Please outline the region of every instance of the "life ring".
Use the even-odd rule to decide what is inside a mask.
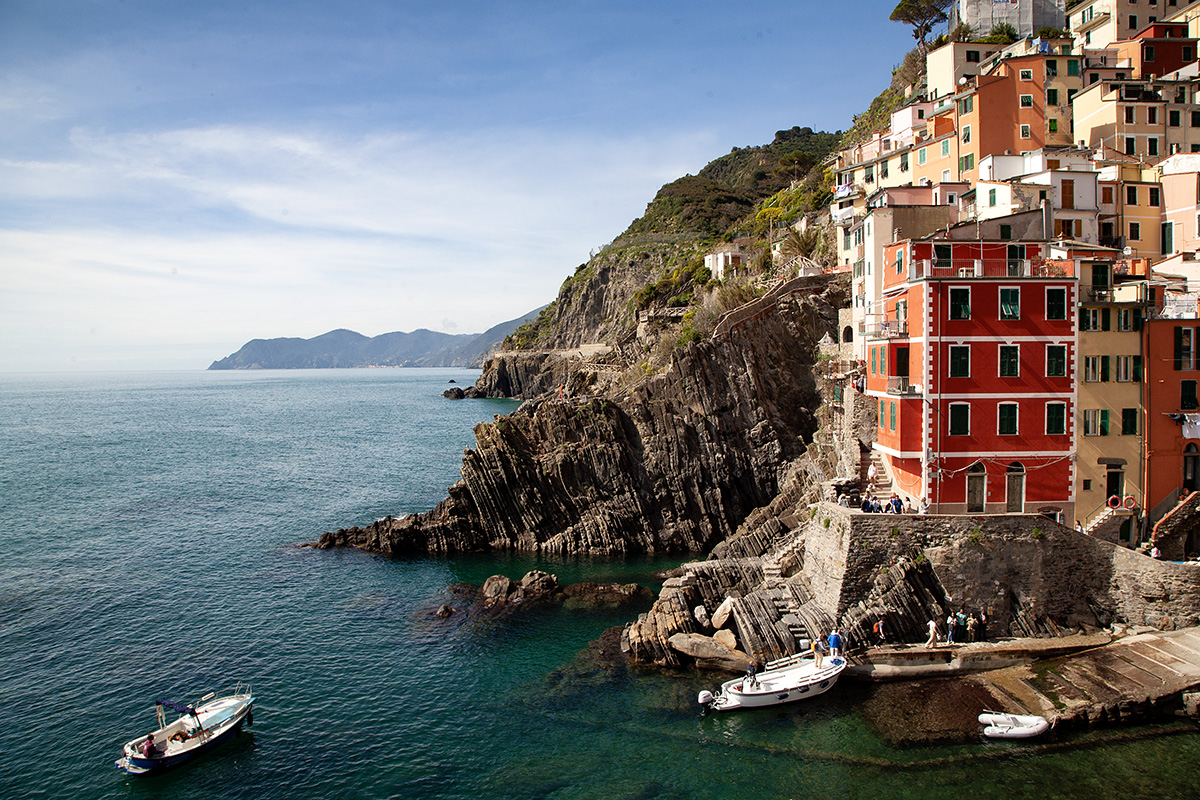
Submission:
[[[1109,498],[1107,503],[1108,507],[1115,509],[1119,508],[1121,505],[1121,497],[1117,495],[1114,495]]]
[[[1135,508],[1137,504],[1136,498],[1132,495],[1125,496],[1123,504],[1125,509],[1131,510]]]

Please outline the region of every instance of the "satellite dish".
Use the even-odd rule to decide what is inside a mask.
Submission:
[[[959,85],[965,86],[968,82],[968,79],[964,76],[959,78]]]
[[[1128,256],[1132,255],[1133,251],[1132,247],[1126,246],[1122,251],[1123,255]]]

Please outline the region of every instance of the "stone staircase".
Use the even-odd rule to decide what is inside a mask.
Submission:
[[[893,482],[887,471],[883,457],[878,451],[870,450],[862,461],[861,472],[863,486],[875,496],[886,500],[894,490]],[[877,473],[874,485],[868,485],[867,475],[871,464],[875,465]]]

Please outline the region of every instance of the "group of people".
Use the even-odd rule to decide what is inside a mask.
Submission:
[[[987,640],[987,613],[981,610],[976,613],[968,613],[963,606],[956,612],[950,612],[945,620],[946,630],[945,643],[949,645],[967,643]],[[938,644],[938,622],[932,618],[928,621],[929,637],[925,645],[932,648]]]
[[[842,653],[843,643],[839,631],[835,628],[824,639],[819,635],[813,638],[810,646],[816,669],[822,668],[824,656],[828,654],[832,659],[837,657]]]
[[[915,514],[919,512],[912,504],[911,498],[902,499],[894,492],[886,501],[881,502],[879,498],[867,492],[861,501],[860,510],[865,513]],[[923,500],[920,513],[926,513],[927,505]]]

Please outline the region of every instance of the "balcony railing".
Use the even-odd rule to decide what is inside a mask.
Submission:
[[[863,337],[869,339],[885,339],[908,338],[908,330],[907,321],[886,320],[881,322],[865,323],[860,323],[860,332]]]
[[[1004,260],[999,259],[983,260],[957,260],[946,262],[923,259],[909,263],[908,280],[918,280],[926,278],[1002,278],[1025,277],[1067,277],[1067,271],[1059,264],[1046,263],[1041,260],[1022,259]]]
[[[909,383],[909,376],[888,376],[886,393],[895,395],[918,396],[922,394],[920,385]]]

